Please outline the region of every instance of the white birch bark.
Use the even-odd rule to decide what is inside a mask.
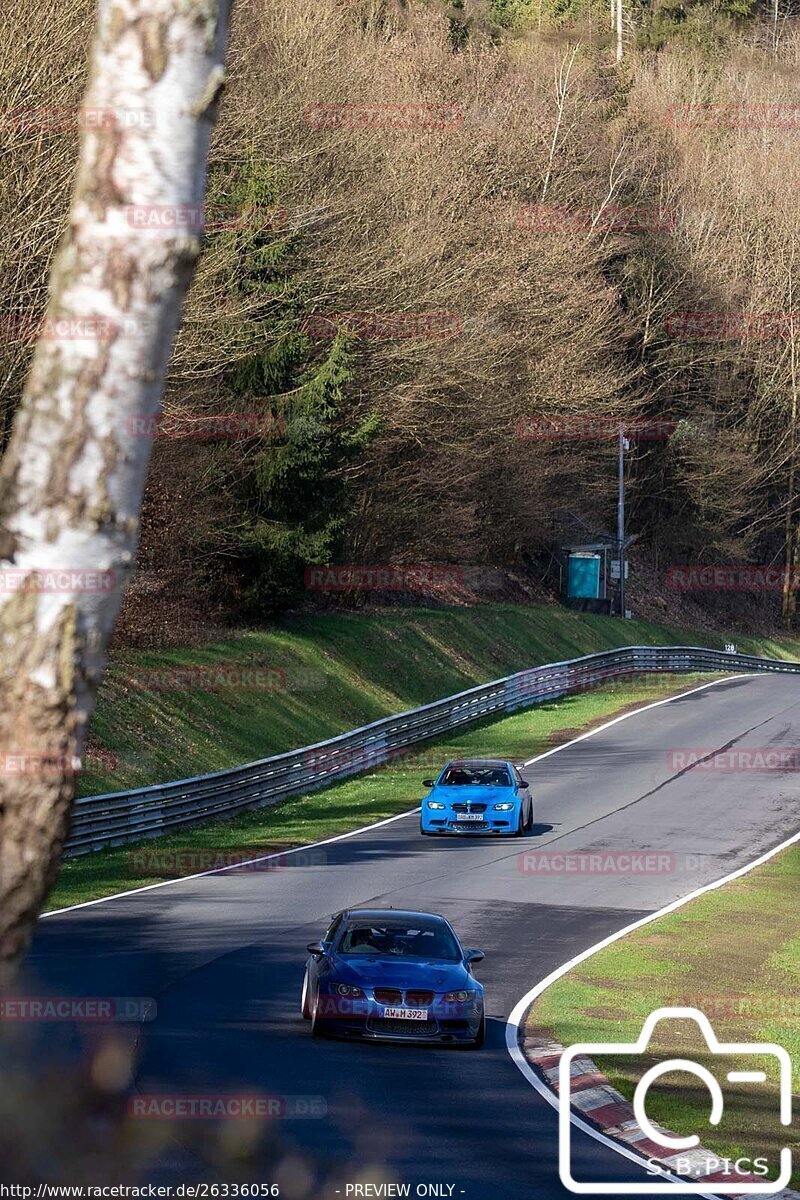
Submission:
[[[139,516],[151,438],[130,436],[140,420],[158,414],[171,346],[200,247],[198,231],[155,230],[132,223],[131,206],[158,206],[162,212],[203,203],[210,132],[221,87],[231,0],[100,0],[76,182],[68,233],[52,268],[48,319],[71,319],[73,332],[92,320],[99,336],[40,338],[0,475],[0,986],[10,981],[57,870],[74,794],[73,759],[80,754],[121,597],[122,585],[133,564],[138,538]],[[58,591],[44,571],[105,572],[97,591],[83,574]],[[46,770],[37,756],[60,752],[66,761]]]

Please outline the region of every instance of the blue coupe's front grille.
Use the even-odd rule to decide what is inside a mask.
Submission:
[[[413,1008],[424,1007],[432,1003],[434,999],[434,992],[426,990],[407,990],[406,995],[406,1005]]]
[[[465,803],[453,803],[452,806],[453,811],[459,813],[471,812],[478,813],[484,813],[488,805],[480,803],[475,803],[470,806]]]
[[[373,993],[376,1000],[381,1003],[387,1005],[402,1005],[403,1001],[403,993],[398,989],[383,987],[375,987]]]

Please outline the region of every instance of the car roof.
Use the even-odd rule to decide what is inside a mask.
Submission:
[[[446,767],[459,766],[473,767],[478,766],[506,767],[510,765],[507,760],[491,759],[459,759],[452,760],[446,764]]]
[[[449,924],[446,919],[440,914],[411,910],[401,910],[390,908],[366,908],[362,909],[354,908],[355,909],[344,910],[342,914],[343,918],[363,918],[384,920],[390,917],[396,917],[404,920],[423,917],[429,919],[439,920]]]

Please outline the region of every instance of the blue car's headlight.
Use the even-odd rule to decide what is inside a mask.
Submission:
[[[363,998],[365,994],[362,989],[356,986],[339,983],[333,985],[332,989],[337,995],[355,998]]]
[[[465,1002],[474,998],[476,993],[474,991],[462,990],[455,990],[445,994],[444,998],[445,1002]]]
[[[432,809],[439,810],[445,810],[445,805],[439,802],[427,800],[427,806]]]
[[[508,811],[512,810],[516,805],[512,802],[504,802],[493,805],[493,809],[500,811]]]

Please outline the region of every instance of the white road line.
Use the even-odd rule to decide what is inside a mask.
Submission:
[[[512,1060],[527,1080],[552,1107],[558,1110],[558,1100],[538,1077],[525,1059],[519,1044],[519,1029],[527,1009],[550,985],[597,952],[630,933],[676,910],[696,898],[746,874],[800,840],[799,833],[748,865],[711,884],[706,885],[664,908],[622,929],[557,969],[523,996],[509,1015],[506,1028],[506,1045]],[[397,815],[324,840],[217,869],[133,889],[42,914],[40,920],[194,879],[201,878],[344,840],[405,818],[419,812],[418,807]],[[761,677],[757,674],[746,673],[725,677],[632,710],[526,761],[523,765],[531,765],[599,733],[620,722],[656,707],[735,679]],[[608,1138],[573,1113],[569,1119],[574,1126],[605,1146],[640,1166],[644,1160],[632,1151]],[[661,1170],[664,1178],[672,1182],[682,1182],[679,1178]],[[703,1194],[700,1200],[717,1200],[713,1193]]]
[[[350,838],[410,816],[419,811],[419,806],[391,817],[330,838],[223,867],[163,881],[98,898],[41,914],[40,919],[49,918],[118,899],[140,894],[161,888],[245,867],[266,861],[333,843]],[[759,677],[741,674],[712,681],[686,692],[657,701],[636,709],[549,750],[523,764],[527,766],[596,734],[624,719],[657,706],[729,680],[738,678]]]
[[[692,901],[748,874],[786,849],[800,842],[800,831],[748,864],[713,882],[699,888],[659,910],[617,931],[564,964],[527,992],[514,1007],[507,1020],[506,1031],[506,1047],[515,1064],[532,1087],[555,1109],[559,1108],[559,1099],[538,1076],[526,1059],[520,1044],[520,1031],[525,1015],[531,1004],[553,984],[600,951],[636,931],[676,911]],[[641,1156],[609,1138],[583,1120],[573,1112],[570,1116],[571,1124],[606,1147],[644,1168],[644,1161]],[[634,714],[630,713],[614,719],[593,732],[598,732]],[[640,712],[681,697],[675,696],[635,711]],[[663,1178],[680,1184],[680,1178],[662,1170]],[[704,1200],[716,1200],[715,1193],[707,1193]],[[535,762],[551,753],[550,751],[530,761]],[[589,735],[585,734],[573,740],[578,741]],[[702,686],[707,688],[720,680]]]
[[[41,914],[40,919],[60,915],[117,899],[137,895],[160,888],[233,870],[240,870],[245,867],[344,840],[412,815],[420,811],[418,807],[391,817],[330,838],[236,863],[231,865],[176,878],[110,895]]]
[[[696,693],[719,684],[742,678],[759,678],[759,673],[742,673],[740,674],[727,676],[722,679],[714,680],[687,691],[673,695],[661,700],[649,703],[612,719],[607,722],[572,739],[526,761],[523,765],[527,766],[540,761],[564,749],[588,738],[638,714]]]

